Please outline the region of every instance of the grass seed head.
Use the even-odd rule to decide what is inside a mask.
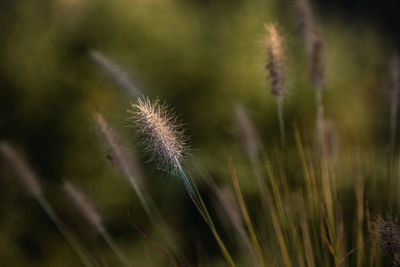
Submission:
[[[140,90],[138,88],[135,83],[127,72],[119,65],[116,62],[99,51],[93,50],[89,52],[89,55],[92,60],[109,78],[111,80],[117,85],[128,93],[133,96],[137,96],[141,94]]]
[[[274,95],[281,96],[286,93],[285,78],[285,69],[284,62],[285,60],[283,48],[283,41],[276,28],[275,25],[270,25],[266,27],[268,33],[267,40],[267,50],[268,58],[266,67],[268,74],[271,86],[271,93]]]
[[[161,103],[157,98],[153,103],[147,98],[138,100],[136,104],[132,104],[132,109],[128,111],[132,116],[132,118],[137,126],[138,132],[141,137],[146,151],[149,153],[150,157],[149,161],[155,162],[157,168],[164,170],[173,172],[179,168],[183,162],[186,149],[186,140],[182,126],[178,121],[176,115],[170,112],[166,103]]]
[[[316,27],[314,19],[314,16],[310,0],[296,0],[297,18],[299,26],[299,30],[307,52],[310,56],[312,53],[316,31]]]
[[[373,236],[382,247],[389,253],[393,260],[394,264],[400,265],[400,230],[396,223],[393,219],[390,218],[384,219],[380,217],[375,221]]]
[[[20,154],[9,144],[5,142],[0,142],[0,154],[4,161],[13,173],[19,180],[29,193],[35,196],[39,196],[42,191],[41,186],[35,174],[28,164],[24,157]]]
[[[134,179],[134,183],[141,184],[143,179],[139,168],[137,162],[135,155],[124,146],[120,138],[116,132],[109,124],[102,115],[97,113],[94,117],[96,123],[101,137],[102,138],[107,150],[107,157],[113,165],[127,177],[130,179]]]

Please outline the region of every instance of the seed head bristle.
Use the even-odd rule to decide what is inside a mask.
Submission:
[[[243,146],[250,158],[256,157],[259,149],[258,137],[254,126],[244,107],[237,103],[234,110],[237,129],[239,133]]]
[[[400,230],[394,220],[390,218],[384,219],[380,217],[375,221],[374,228],[373,237],[377,239],[381,246],[389,253],[393,260],[394,264],[400,265]]]
[[[87,221],[91,225],[97,229],[98,231],[102,231],[103,227],[102,221],[101,217],[96,210],[92,202],[74,185],[68,181],[64,181],[64,189],[67,194],[73,203],[81,214]]]
[[[103,117],[102,115],[97,113],[93,116],[97,125],[100,135],[104,142],[107,150],[107,157],[114,166],[133,182],[136,184],[142,184],[142,177],[141,172],[138,166],[136,158],[132,152],[130,151],[123,145],[119,136]]]
[[[275,25],[270,25],[266,27],[268,33],[267,40],[267,50],[268,58],[266,68],[268,72],[271,86],[271,93],[274,95],[281,96],[286,93],[285,80],[285,71],[284,62],[285,60],[283,48],[283,41],[276,28]]]
[[[138,99],[137,103],[132,105],[132,109],[128,111],[132,116],[133,119],[137,126],[138,132],[142,139],[146,151],[149,153],[150,157],[149,161],[155,162],[157,168],[164,170],[173,172],[179,168],[183,162],[186,145],[186,141],[183,129],[178,122],[176,115],[170,112],[166,103],[161,103],[157,98],[153,103],[147,98],[143,99]]]
[[[29,193],[35,196],[39,196],[42,192],[41,186],[35,174],[30,167],[27,162],[22,155],[17,152],[11,145],[5,142],[0,142],[0,154],[4,161],[10,169],[19,180],[20,182],[26,189]]]

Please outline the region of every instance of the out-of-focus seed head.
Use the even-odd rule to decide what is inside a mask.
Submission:
[[[313,50],[314,42],[316,35],[316,27],[314,19],[314,16],[311,4],[309,0],[296,0],[297,18],[302,39],[303,39],[304,45],[308,54],[311,55]]]
[[[179,123],[175,114],[171,113],[165,103],[161,103],[157,98],[153,103],[147,98],[143,99],[138,99],[137,103],[132,105],[132,109],[128,111],[132,116],[132,118],[137,126],[138,132],[142,139],[145,151],[149,153],[150,157],[149,161],[155,162],[157,168],[167,171],[174,172],[180,167],[184,159],[184,155],[186,151],[186,140],[183,128]]]
[[[266,27],[268,33],[267,38],[267,52],[268,56],[266,68],[267,69],[271,87],[271,93],[274,95],[281,96],[286,93],[285,80],[285,68],[284,64],[285,58],[283,48],[283,41],[276,28],[275,25],[270,25]]]
[[[128,73],[119,65],[116,62],[99,51],[92,50],[89,54],[90,57],[99,68],[113,81],[121,88],[131,95],[134,96],[138,96],[142,93],[140,91]]]
[[[20,182],[26,189],[29,193],[35,196],[39,196],[42,191],[41,186],[35,174],[30,167],[22,155],[17,152],[12,146],[5,142],[0,142],[0,154],[3,159],[5,163],[19,180]]]
[[[385,219],[378,217],[374,224],[374,231],[372,234],[376,240],[391,256],[393,261],[395,265],[400,265],[400,230],[394,220],[390,218]]]
[[[334,122],[327,119],[323,121],[323,132],[324,142],[326,153],[326,154],[330,160],[335,160],[338,154],[338,136],[336,128]]]

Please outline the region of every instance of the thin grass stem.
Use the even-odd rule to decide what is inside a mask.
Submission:
[[[131,267],[132,266],[131,264],[124,254],[115,242],[112,237],[107,230],[103,227],[100,230],[99,228],[99,232],[109,246],[112,250],[117,256],[123,264],[123,265],[127,267]]]
[[[198,210],[202,217],[208,225],[216,240],[219,246],[221,251],[227,262],[231,266],[236,266],[231,256],[224,243],[220,237],[210,216],[200,195],[196,189],[192,185],[188,177],[180,164],[179,163],[177,170],[184,183],[184,185],[192,201]]]
[[[285,128],[283,114],[283,97],[284,96],[281,95],[277,96],[277,103],[278,115],[280,134],[280,140],[283,153],[286,155],[286,149],[285,132]]]

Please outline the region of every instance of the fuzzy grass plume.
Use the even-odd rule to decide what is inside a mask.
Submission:
[[[134,188],[138,188],[143,182],[142,175],[138,164],[135,155],[125,147],[119,136],[116,132],[101,114],[97,113],[94,116],[94,117],[100,136],[103,141],[107,151],[107,157],[114,166],[129,179]]]
[[[38,179],[36,175],[28,165],[25,160],[23,156],[18,153],[12,146],[5,142],[0,142],[0,154],[4,161],[8,165],[10,169],[13,173],[18,179],[20,183],[24,186],[28,193],[36,197],[42,194],[42,189]]]

